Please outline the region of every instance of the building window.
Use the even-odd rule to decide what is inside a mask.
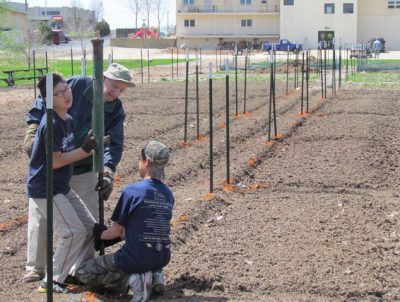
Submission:
[[[400,8],[400,0],[388,0],[388,8]]]
[[[193,19],[185,19],[184,22],[184,26],[187,27],[195,27],[195,20]]]
[[[193,5],[194,4],[194,0],[183,0],[183,4],[186,5]]]
[[[324,10],[325,14],[334,14],[335,12],[335,4],[333,3],[325,3]]]
[[[284,5],[287,6],[292,5],[290,6],[294,5],[294,0],[284,0]]]
[[[47,11],[47,15],[60,15],[60,11],[53,11],[49,10],[51,11]]]
[[[240,4],[243,5],[251,5],[251,0],[240,0]]]
[[[241,22],[241,27],[252,27],[252,20],[250,19],[242,19]]]
[[[344,3],[343,6],[343,13],[346,14],[353,14],[354,12],[354,4],[352,3]]]

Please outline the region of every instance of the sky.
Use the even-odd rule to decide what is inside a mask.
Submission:
[[[128,28],[135,27],[135,23],[134,16],[128,7],[124,4],[124,0],[103,0],[103,6],[104,18],[110,25],[111,29],[120,28]],[[38,6],[45,7],[46,3],[48,7],[71,6],[71,2],[81,3],[82,7],[90,9],[91,7],[92,0],[77,0],[73,1],[69,0],[28,0],[29,7]],[[161,25],[163,27],[167,26],[167,19],[168,19],[169,26],[175,25],[175,4],[176,0],[165,0],[169,18],[167,18],[167,13],[162,17]],[[150,26],[157,26],[157,20],[155,16],[150,16]],[[12,2],[17,2],[24,3],[24,0],[9,0]],[[140,20],[144,19],[143,15],[138,17]],[[141,20],[138,24],[142,24]]]

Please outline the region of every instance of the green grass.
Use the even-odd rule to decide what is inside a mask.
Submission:
[[[349,74],[348,81],[364,86],[379,87],[389,87],[397,85],[400,81],[400,72],[361,72],[354,75]],[[49,72],[56,72],[67,78],[72,75],[71,60],[48,60]],[[14,58],[5,59],[0,61],[0,73],[0,78],[7,78],[6,74],[1,72],[3,70],[8,70],[29,69],[26,64],[20,63],[23,59],[17,60]],[[381,69],[396,67],[400,68],[400,60],[378,60],[370,59],[367,64]],[[141,60],[126,59],[114,60],[130,69],[139,69],[141,66]],[[150,67],[165,65],[171,65],[171,59],[154,59],[149,62]],[[248,74],[248,81],[269,80],[269,74]],[[74,75],[81,75],[81,62],[74,59],[73,65]],[[87,61],[86,74],[93,75],[93,61]],[[33,71],[23,72],[15,74],[15,77],[33,77]],[[225,72],[214,73],[215,80],[225,80]],[[33,84],[33,80],[16,80],[17,86],[29,84]],[[35,62],[37,67],[45,67],[45,59],[39,59]],[[277,81],[286,81],[286,74],[277,74]],[[319,77],[315,74],[310,74],[310,81],[319,80]],[[105,71],[108,66],[108,60],[104,60],[103,67]],[[0,81],[0,87],[7,87],[6,81]],[[239,70],[239,78],[243,79],[244,74],[243,70]],[[147,61],[143,59],[143,68],[147,70]],[[230,71],[230,80],[234,80],[234,71]],[[289,75],[289,81],[293,81],[293,75]],[[160,80],[166,82],[171,79],[164,78]],[[343,72],[345,71],[345,62],[342,68]],[[182,59],[178,62],[183,62],[186,60]],[[345,76],[343,75],[343,82]]]
[[[400,80],[400,72],[361,72],[354,75],[349,74],[348,81],[358,84],[364,87],[397,87]]]
[[[55,72],[67,78],[72,75],[72,68],[70,60],[48,60],[49,72]],[[0,79],[7,78],[6,74],[1,72],[3,70],[21,70],[28,69],[27,64],[15,63],[22,60],[11,60],[7,61],[5,60],[0,62]],[[125,66],[129,69],[141,69],[141,60],[137,59],[136,60],[130,59],[120,59],[113,62],[119,63]],[[148,65],[147,60],[143,60],[143,68],[165,65],[171,65],[171,59],[151,59]],[[81,75],[82,71],[81,65],[81,61],[75,60],[73,62],[73,75]],[[86,63],[86,75],[93,75],[93,61],[89,59]],[[21,72],[15,73],[14,77],[18,78],[25,77],[33,77],[33,70],[28,72]],[[17,86],[29,84],[33,84],[33,80],[17,80],[16,83]],[[45,60],[39,58],[36,62],[36,67],[46,67]],[[103,69],[106,70],[108,66],[108,60],[103,60]],[[0,81],[0,87],[7,87],[7,83],[5,81],[1,80]],[[180,63],[186,61],[183,59],[179,59]],[[31,68],[33,69],[33,65],[31,63]],[[174,64],[176,64],[176,60],[174,60]]]

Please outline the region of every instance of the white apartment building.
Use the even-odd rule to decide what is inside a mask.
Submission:
[[[177,36],[179,45],[183,43],[191,47],[201,46],[215,48],[220,41],[245,41],[259,43],[265,41],[274,42],[282,38],[303,44],[308,48],[317,48],[319,40],[334,40],[337,45],[343,45],[365,43],[373,38],[382,37],[386,40],[386,50],[400,50],[400,0],[177,0]]]
[[[259,43],[265,41],[277,40],[279,37],[279,0],[177,0],[176,28],[178,45],[184,43],[190,47],[202,47],[214,48],[221,42],[239,42],[244,41],[254,43]]]

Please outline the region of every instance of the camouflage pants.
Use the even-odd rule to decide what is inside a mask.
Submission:
[[[118,269],[114,259],[114,253],[93,258],[87,261],[78,267],[75,271],[75,275],[79,280],[88,285],[98,286],[102,286],[110,290],[121,293],[126,293],[128,289],[128,280],[130,275]]]

